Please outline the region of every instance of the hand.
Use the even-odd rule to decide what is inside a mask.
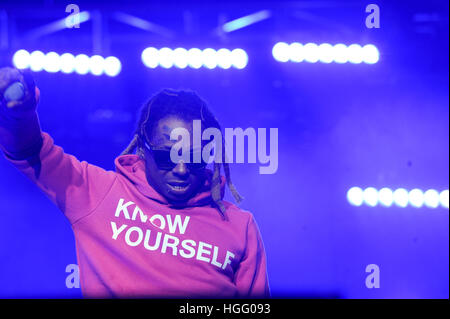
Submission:
[[[14,117],[20,117],[28,113],[35,111],[39,98],[40,93],[38,88],[36,87],[32,76],[29,71],[20,71],[17,69],[9,67],[0,68],[0,112],[4,115],[8,115]],[[16,85],[20,88],[22,86],[24,90],[24,96],[19,100],[15,100],[7,101],[4,95],[5,91],[12,85]],[[13,84],[18,81],[21,84]]]

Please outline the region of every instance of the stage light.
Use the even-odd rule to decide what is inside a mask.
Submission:
[[[433,208],[437,208],[439,205],[440,201],[439,194],[440,193],[435,190],[432,189],[428,190],[424,193],[424,204],[428,207]]]
[[[217,62],[216,51],[210,48],[209,48],[202,50],[202,56],[203,66],[204,66],[209,69],[212,69],[216,67],[217,66]]]
[[[448,209],[449,207],[449,190],[445,190],[440,193],[440,202],[441,206]]]
[[[393,192],[391,189],[387,188],[382,188],[382,189],[378,191],[378,199],[381,205],[385,206],[386,207],[390,207],[393,203],[394,199],[393,198]]]
[[[89,58],[87,55],[83,54],[80,54],[75,57],[75,72],[81,75],[87,74],[89,71]]]
[[[188,65],[188,52],[186,49],[182,48],[176,48],[173,52],[174,65],[179,68],[183,69],[187,67]]]
[[[121,63],[119,59],[113,56],[108,56],[110,57],[105,58],[104,63],[104,70],[105,74],[112,77],[116,76],[120,73],[121,69]]]
[[[377,205],[378,201],[378,193],[376,189],[372,187],[367,187],[363,192],[363,200],[366,205],[373,207]]]
[[[200,49],[196,48],[192,48],[188,50],[188,64],[191,68],[198,69],[203,65],[202,60],[202,52]]]
[[[343,44],[337,44],[333,46],[333,50],[334,62],[339,63],[344,63],[348,62],[348,59],[347,46]]]
[[[363,53],[362,48],[360,45],[356,44],[352,44],[347,48],[348,60],[350,62],[356,64],[362,63],[363,59]]]
[[[90,57],[89,62],[89,67],[90,73],[97,76],[101,75],[104,71],[104,58],[98,55],[93,55],[95,56]]]
[[[378,62],[379,60],[379,52],[377,48],[373,45],[369,44],[362,47],[362,49],[363,62],[364,62],[368,64],[373,64]]]
[[[302,62],[304,59],[304,52],[303,45],[297,42],[295,42],[289,45],[289,59],[293,62]]]
[[[361,206],[363,202],[363,191],[361,188],[357,187],[353,187],[349,189],[347,193],[347,198],[350,204],[354,205],[355,206]]]
[[[202,66],[208,69],[213,69],[219,67],[223,69],[228,69],[232,66],[238,69],[242,69],[246,67],[248,63],[248,54],[242,49],[235,49],[231,51],[224,48],[217,50],[211,48],[207,48],[203,50],[196,48],[192,48],[188,50],[184,48],[178,48],[174,50],[167,48],[158,49],[154,48],[146,48],[141,55],[144,65],[150,68],[155,68],[159,66],[166,68],[170,68],[174,66],[183,69],[189,66],[190,68],[197,69],[201,68]]]
[[[319,45],[319,51],[318,53],[319,57],[319,61],[323,63],[329,63],[333,62],[333,47],[332,45],[327,43],[324,43]]]
[[[235,49],[231,51],[231,62],[234,67],[238,69],[242,69],[246,67],[248,63],[248,56],[246,52],[244,50],[240,49]]]
[[[30,55],[30,68],[31,70],[36,72],[41,71],[43,70],[45,57],[44,53],[40,51],[33,51]]]
[[[374,207],[380,204],[385,207],[390,207],[394,204],[399,207],[404,208],[409,206],[419,208],[423,207],[432,208],[438,208],[439,204],[443,207],[449,209],[449,204],[448,199],[449,191],[445,190],[440,193],[436,190],[430,189],[426,191],[416,188],[409,191],[403,188],[399,188],[395,190],[385,187],[379,190],[378,190],[373,187],[368,187],[363,190],[359,187],[356,186],[349,189],[347,193],[347,199],[350,204],[354,206],[360,206],[364,203],[370,207]]]
[[[280,62],[302,62],[317,63],[315,62],[329,63],[333,62],[341,64],[349,62],[355,64],[360,64],[362,63],[373,64],[379,61],[379,51],[374,45],[370,44],[363,47],[358,44],[352,44],[348,46],[344,44],[340,43],[333,45],[326,43],[319,44],[311,43],[303,44],[296,42],[290,44],[290,45],[284,42],[277,42],[272,49],[273,58]]]
[[[408,195],[410,205],[417,208],[422,207],[422,206],[424,203],[424,197],[423,192],[419,189],[414,189],[410,191]]]
[[[13,56],[13,64],[16,68],[21,69],[25,69],[29,67],[30,65],[30,55],[28,51],[21,49],[23,50],[18,50]]]
[[[275,44],[272,50],[273,57],[278,61],[281,62],[287,62],[290,58],[290,48],[288,44],[284,42],[278,42],[280,43]]]
[[[48,52],[50,53],[45,54],[43,66],[43,69],[48,72],[51,73],[59,72],[61,69],[60,61],[60,57],[57,53],[53,52]]]
[[[159,50],[158,59],[159,57],[159,65],[164,68],[171,68],[174,64],[174,59],[173,52],[170,48],[164,47]]]
[[[70,53],[65,53],[61,55],[55,52],[49,52],[46,54],[40,51],[34,51],[30,54],[25,50],[18,50],[13,56],[13,62],[14,66],[20,69],[24,69],[28,68],[33,71],[36,72],[44,70],[50,73],[61,72],[66,74],[75,72],[84,75],[90,73],[94,75],[100,75],[104,73],[110,76],[115,76],[119,74],[121,70],[121,63],[116,57],[112,57],[105,58],[99,55],[95,55],[90,57],[84,54],[80,54],[75,57]]]
[[[218,66],[224,69],[228,69],[232,66],[232,62],[231,51],[227,49],[219,49],[217,52],[217,56]]]
[[[144,49],[141,55],[141,58],[144,64],[145,65],[150,68],[155,68],[158,66],[159,62],[158,52],[159,52],[156,48],[152,47],[151,47]]]
[[[319,48],[317,44],[313,43],[309,43],[305,44],[303,49],[304,51],[304,60],[307,62],[312,63],[316,63],[319,59]]]
[[[65,53],[60,56],[60,58],[61,72],[66,73],[70,73],[74,72],[75,68],[75,58],[72,54],[68,53]]]

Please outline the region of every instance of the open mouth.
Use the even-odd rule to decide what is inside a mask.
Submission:
[[[188,183],[183,183],[169,182],[167,184],[170,189],[175,192],[183,192],[187,190],[189,188],[190,184]]]

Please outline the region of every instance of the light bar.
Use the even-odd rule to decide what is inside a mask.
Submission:
[[[35,72],[44,71],[51,73],[61,72],[64,73],[71,73],[75,72],[82,75],[90,73],[97,76],[104,74],[112,77],[118,75],[121,70],[121,62],[116,57],[110,56],[105,58],[99,55],[95,55],[90,57],[84,54],[80,54],[75,56],[70,53],[65,53],[61,55],[54,52],[44,53],[40,51],[34,51],[30,53],[25,50],[18,50],[13,56],[13,63],[16,68],[23,69],[29,69]]]
[[[174,67],[182,69],[189,67],[194,69],[198,69],[202,67],[209,69],[219,68],[226,69],[233,67],[237,69],[242,69],[246,67],[248,63],[248,54],[242,49],[236,48],[238,49],[231,50],[223,48],[216,51],[215,49],[209,48],[202,50],[195,48],[188,49],[182,48],[171,49],[166,47],[159,49],[153,47],[149,47],[142,51],[141,57],[144,65],[152,69],[159,67],[166,68],[166,69]]]
[[[296,42],[290,44],[283,42],[278,42],[273,47],[272,54],[276,61],[281,62],[303,62],[314,63],[319,62],[327,64],[333,62],[341,64],[346,63],[361,64],[359,63],[373,64],[379,62],[379,52],[375,45],[369,44],[362,46],[358,44],[352,44],[348,46],[344,44],[338,44],[332,45],[327,43],[319,44],[311,43],[303,44]]]
[[[437,208],[440,206],[447,209],[449,208],[449,190],[439,191],[432,189],[424,191],[416,188],[409,191],[403,188],[392,190],[388,188],[383,188],[379,190],[372,187],[368,187],[364,189],[357,187],[351,187],[347,193],[347,199],[350,204],[354,206],[361,206],[364,204],[371,207],[379,206],[388,207],[395,205],[395,206],[404,208],[410,206],[417,208],[424,207],[433,208]]]

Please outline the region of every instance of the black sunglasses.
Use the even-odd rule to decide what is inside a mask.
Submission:
[[[170,149],[157,147],[150,145],[146,142],[143,143],[145,147],[151,154],[155,162],[159,169],[168,170],[172,170],[178,163],[172,161],[170,154]],[[185,163],[189,170],[193,171],[197,171],[203,169],[207,166],[208,162],[203,160],[202,154],[201,150],[190,150],[190,159],[194,159],[199,154],[202,162],[196,163]]]

